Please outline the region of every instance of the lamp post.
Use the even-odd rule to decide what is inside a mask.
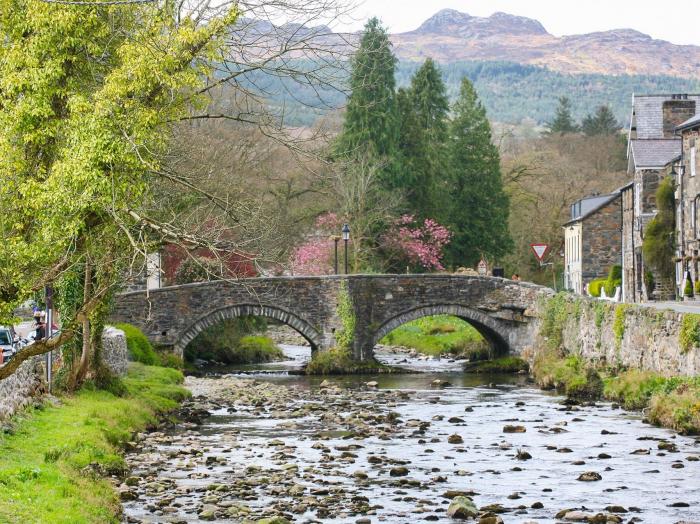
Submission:
[[[334,242],[334,274],[338,275],[338,245],[339,241],[342,237],[335,235],[331,238]]]
[[[350,229],[348,224],[344,224],[342,230],[342,238],[344,242],[344,262],[345,274],[348,274],[348,244],[350,237]]]

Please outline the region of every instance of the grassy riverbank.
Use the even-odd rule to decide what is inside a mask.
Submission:
[[[561,356],[556,350],[548,350],[537,356],[532,369],[533,376],[540,386],[547,389],[556,389],[574,399],[593,400],[603,398],[620,403],[624,408],[632,410],[644,410],[646,418],[650,423],[672,429],[682,434],[695,435],[700,434],[700,377],[665,377],[656,373],[633,370],[614,372],[610,370],[598,369],[586,363],[576,355]]]
[[[382,344],[412,348],[423,354],[434,356],[445,355],[463,356],[475,360],[480,360],[488,358],[489,354],[488,346],[476,329],[466,322],[456,317],[445,315],[437,315],[422,318],[405,324],[394,330],[381,340]]]
[[[108,392],[85,388],[72,396],[61,397],[58,406],[47,405],[41,409],[30,410],[15,419],[13,433],[0,436],[0,522],[17,523],[37,522],[68,523],[96,523],[119,522],[120,505],[118,496],[106,476],[124,473],[126,467],[121,450],[134,433],[156,424],[159,418],[171,411],[190,393],[181,386],[183,378],[181,373],[173,369],[131,364],[128,375],[123,380],[126,391],[121,397]]]

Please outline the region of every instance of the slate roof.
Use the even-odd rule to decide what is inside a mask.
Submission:
[[[700,126],[700,112],[693,117],[679,125],[676,129],[679,130],[695,127]]]
[[[634,95],[633,104],[633,119],[638,139],[659,139],[664,137],[663,128],[663,102],[675,99],[672,94],[665,94],[663,95]],[[690,94],[686,96],[688,100],[695,100],[698,105],[698,110],[700,110],[700,94]]]
[[[662,167],[681,156],[682,140],[678,138],[672,139],[647,139],[643,140],[637,139],[631,141],[631,153],[635,168],[653,168]]]
[[[621,187],[610,194],[597,196],[591,196],[581,199],[572,205],[571,220],[562,225],[564,227],[577,222],[582,221],[589,217],[605,206],[609,203],[620,197],[621,193]]]

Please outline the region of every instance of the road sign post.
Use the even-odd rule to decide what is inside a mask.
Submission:
[[[550,246],[545,243],[531,243],[530,246],[535,256],[539,263],[540,267],[543,267],[547,265],[552,265],[553,286],[553,290],[557,291],[556,280],[556,274],[554,264],[553,262],[545,263],[544,262],[545,257],[547,256],[550,250]]]

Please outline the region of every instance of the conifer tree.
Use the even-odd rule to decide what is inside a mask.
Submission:
[[[398,91],[400,168],[395,176],[395,185],[406,197],[408,211],[412,214],[424,218],[433,216],[435,209],[435,189],[440,177],[444,171],[444,146],[447,133],[447,114],[449,110],[449,103],[440,71],[431,59],[427,59],[412,79],[410,89]]]
[[[504,190],[501,176],[499,152],[492,142],[491,128],[484,109],[471,82],[465,78],[462,82],[459,97],[453,106],[447,148],[449,166],[447,186],[443,192],[446,197],[445,215],[440,218],[453,234],[451,243],[447,247],[447,263],[453,266],[474,266],[482,255],[491,259],[497,259],[510,251],[513,243],[508,230],[509,200]]]
[[[585,117],[582,123],[582,130],[586,136],[608,136],[617,134],[621,128],[612,111],[607,105],[601,105],[596,111],[594,115],[589,115]]]
[[[576,133],[581,130],[574,120],[571,113],[571,102],[569,98],[564,96],[559,98],[559,104],[557,108],[554,120],[548,124],[548,134],[561,134]]]
[[[351,93],[348,100],[343,128],[339,141],[339,153],[347,155],[357,151],[367,152],[386,158],[391,158],[396,154],[397,134],[397,126],[395,92],[395,69],[397,61],[391,50],[391,44],[386,30],[377,18],[371,18],[366,25],[358,49],[351,62],[352,72],[350,82]]]

